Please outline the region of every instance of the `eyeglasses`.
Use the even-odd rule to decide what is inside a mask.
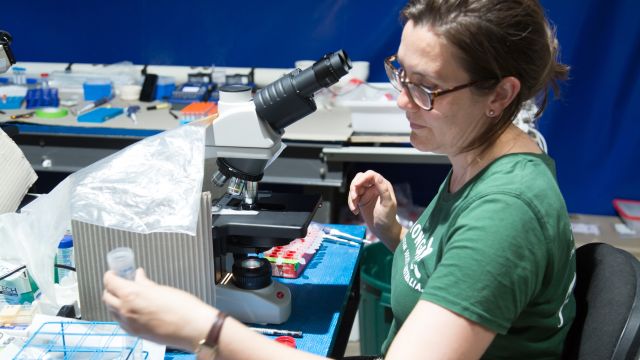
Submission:
[[[406,75],[403,68],[399,66],[397,67],[392,64],[397,61],[397,55],[393,55],[385,59],[385,70],[390,82],[394,88],[401,92],[404,89],[406,89],[411,100],[421,108],[430,112],[433,108],[434,100],[437,97],[469,87],[477,83],[479,81],[473,81],[447,89],[432,90],[422,85],[416,84],[406,80]]]

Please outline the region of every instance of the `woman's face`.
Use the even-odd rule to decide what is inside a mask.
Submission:
[[[405,111],[411,127],[410,141],[414,148],[423,151],[430,151],[450,155],[456,154],[486,126],[487,119],[484,115],[489,99],[488,95],[482,96],[468,88],[436,97],[431,111],[424,110],[414,103],[404,88],[397,102],[399,107]],[[447,89],[467,83],[471,80],[458,63],[455,56],[455,48],[442,37],[435,33],[428,26],[416,26],[410,20],[404,28],[398,53],[398,60],[406,74],[406,80],[433,89]]]

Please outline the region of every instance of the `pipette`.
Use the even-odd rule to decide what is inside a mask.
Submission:
[[[140,106],[136,105],[133,105],[126,108],[125,111],[126,116],[130,118],[132,120],[134,124],[137,124],[137,120],[136,113],[137,112],[140,110]]]
[[[368,244],[370,241],[357,236],[352,235],[331,227],[322,225],[317,223],[311,224],[316,227],[326,234],[332,236],[341,238],[346,239],[360,243]]]
[[[77,112],[77,116],[84,113],[95,108],[105,104],[110,101],[113,97],[105,97],[96,100],[86,105]]]

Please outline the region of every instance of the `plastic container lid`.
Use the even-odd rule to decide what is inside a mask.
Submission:
[[[616,210],[623,221],[630,229],[640,234],[640,201],[629,200],[621,199],[614,199],[613,204]]]
[[[70,248],[73,247],[73,239],[72,235],[65,235],[58,245],[58,248],[62,249],[66,248]]]
[[[94,78],[84,81],[83,85],[96,86],[111,86],[112,84],[111,80],[107,78]]]
[[[640,201],[629,200],[621,199],[614,199],[613,204],[617,212],[624,218],[636,221],[640,221]]]
[[[276,341],[283,344],[293,348],[296,348],[296,341],[293,337],[289,336],[280,336],[273,339]]]
[[[166,76],[160,76],[157,81],[156,86],[161,85],[175,84],[176,82],[174,77]]]

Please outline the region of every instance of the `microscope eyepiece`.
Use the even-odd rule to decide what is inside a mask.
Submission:
[[[311,67],[319,83],[321,83],[322,87],[327,87],[332,85],[339,81],[340,78],[348,73],[352,66],[351,62],[347,55],[342,49],[334,53],[327,54],[313,65]],[[314,93],[320,89],[319,87]]]
[[[316,107],[313,97],[318,90],[328,87],[334,84],[352,68],[351,62],[345,51],[339,50],[335,52],[327,54],[317,61],[310,67],[304,70],[296,69],[257,92],[254,98],[257,113],[260,118],[268,122],[273,129],[281,132],[285,127],[315,111]]]

